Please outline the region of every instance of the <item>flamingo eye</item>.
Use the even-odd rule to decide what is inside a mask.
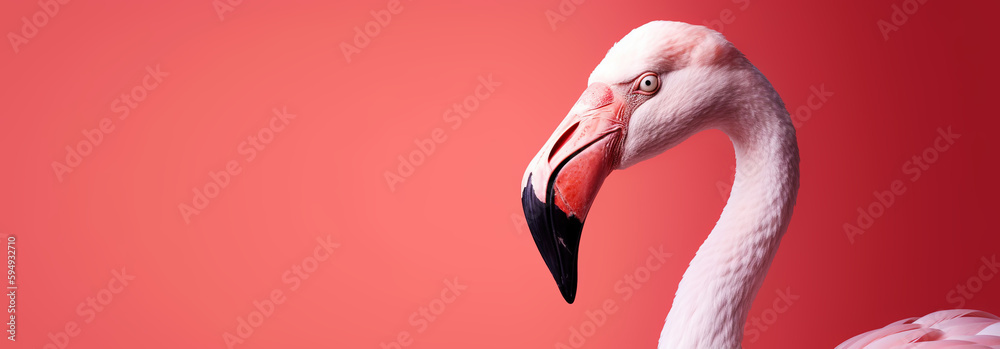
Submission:
[[[657,91],[659,84],[659,80],[657,75],[653,73],[648,73],[640,77],[637,90],[643,92],[647,94],[651,94]]]

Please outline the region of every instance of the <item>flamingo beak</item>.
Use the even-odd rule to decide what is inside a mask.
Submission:
[[[585,91],[564,120],[528,166],[522,182],[522,204],[526,220],[538,249],[555,280],[565,300],[569,303],[574,303],[577,285],[577,270],[579,243],[584,222],[595,197],[606,177],[616,168],[621,157],[621,150],[627,127],[622,115],[622,103],[609,86],[602,83],[593,83]]]

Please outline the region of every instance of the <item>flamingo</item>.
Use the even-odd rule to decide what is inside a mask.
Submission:
[[[637,27],[615,44],[592,72],[586,90],[529,165],[523,177],[521,199],[526,220],[537,247],[566,301],[572,304],[576,296],[578,250],[584,222],[601,185],[613,170],[626,168],[668,150],[704,129],[722,130],[734,144],[737,175],[729,199],[715,227],[702,244],[681,279],[659,339],[659,348],[740,348],[746,317],[788,226],[799,186],[799,156],[795,130],[779,95],[764,76],[736,48],[719,33],[704,27],[677,22],[656,21]],[[857,336],[842,343],[838,348],[941,348],[967,345],[1000,348],[1000,318],[982,311],[956,309],[940,311],[918,318],[909,318]]]

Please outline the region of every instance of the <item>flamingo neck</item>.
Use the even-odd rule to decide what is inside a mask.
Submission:
[[[715,227],[701,246],[683,276],[661,334],[659,348],[739,348],[748,313],[789,223],[798,187],[798,150],[794,130],[787,112],[777,95],[768,85],[757,101],[751,101],[741,108],[742,113],[721,129],[729,135],[734,145],[736,157],[736,175],[730,197]]]

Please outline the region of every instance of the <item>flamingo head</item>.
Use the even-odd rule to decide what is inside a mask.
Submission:
[[[740,53],[718,33],[704,27],[675,22],[655,21],[636,28],[614,45],[589,77],[588,86],[565,118],[528,166],[522,181],[522,204],[527,222],[537,247],[567,302],[572,303],[575,299],[577,283],[577,258],[581,233],[589,210],[604,180],[613,170],[625,168],[663,152],[703,129],[723,127],[739,100],[733,90],[741,87],[741,74],[749,65]]]

